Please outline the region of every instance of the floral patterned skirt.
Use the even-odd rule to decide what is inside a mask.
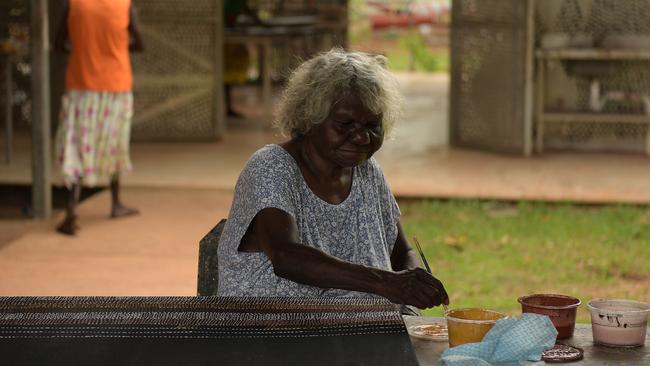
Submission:
[[[60,166],[64,181],[67,187],[77,183],[90,186],[108,182],[113,175],[123,172],[129,172],[132,168],[129,153],[129,146],[131,126],[133,111],[133,96],[131,92],[103,92],[72,90],[68,90],[63,97],[60,118],[55,145],[57,160]]]

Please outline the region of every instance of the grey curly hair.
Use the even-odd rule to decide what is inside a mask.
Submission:
[[[285,136],[296,138],[303,136],[315,125],[321,123],[330,115],[331,106],[348,92],[357,94],[366,108],[380,116],[385,138],[390,136],[394,125],[400,114],[402,100],[396,80],[387,68],[387,59],[383,56],[357,52],[347,52],[340,48],[334,48],[303,63],[293,72],[284,91],[276,112],[275,124]]]

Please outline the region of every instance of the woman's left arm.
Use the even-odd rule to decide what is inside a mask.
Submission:
[[[129,50],[135,52],[140,52],[144,51],[144,43],[141,36],[139,23],[137,11],[135,7],[131,4],[129,20],[129,24],[128,28],[130,37]]]
[[[68,37],[68,28],[67,24],[69,11],[69,0],[63,0],[63,14],[60,20],[56,34],[54,44],[54,50],[58,52],[66,53],[70,53],[70,47]]]
[[[397,236],[391,255],[391,266],[393,271],[397,271],[422,267],[421,266],[418,255],[414,252],[404,234],[401,224],[398,221],[397,225],[398,231]]]

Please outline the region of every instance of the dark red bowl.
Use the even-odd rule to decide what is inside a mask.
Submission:
[[[574,332],[577,308],[581,303],[580,299],[570,296],[554,294],[532,294],[534,295],[522,296],[517,300],[522,306],[522,313],[534,313],[548,316],[558,332],[557,338],[559,339],[572,337]]]

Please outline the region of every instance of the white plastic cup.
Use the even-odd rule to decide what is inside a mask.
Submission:
[[[615,299],[598,299],[589,301],[588,306],[591,315],[592,325],[593,339],[595,343],[615,347],[634,347],[643,346],[645,342],[647,329],[647,319],[650,312],[650,304],[633,300]]]

